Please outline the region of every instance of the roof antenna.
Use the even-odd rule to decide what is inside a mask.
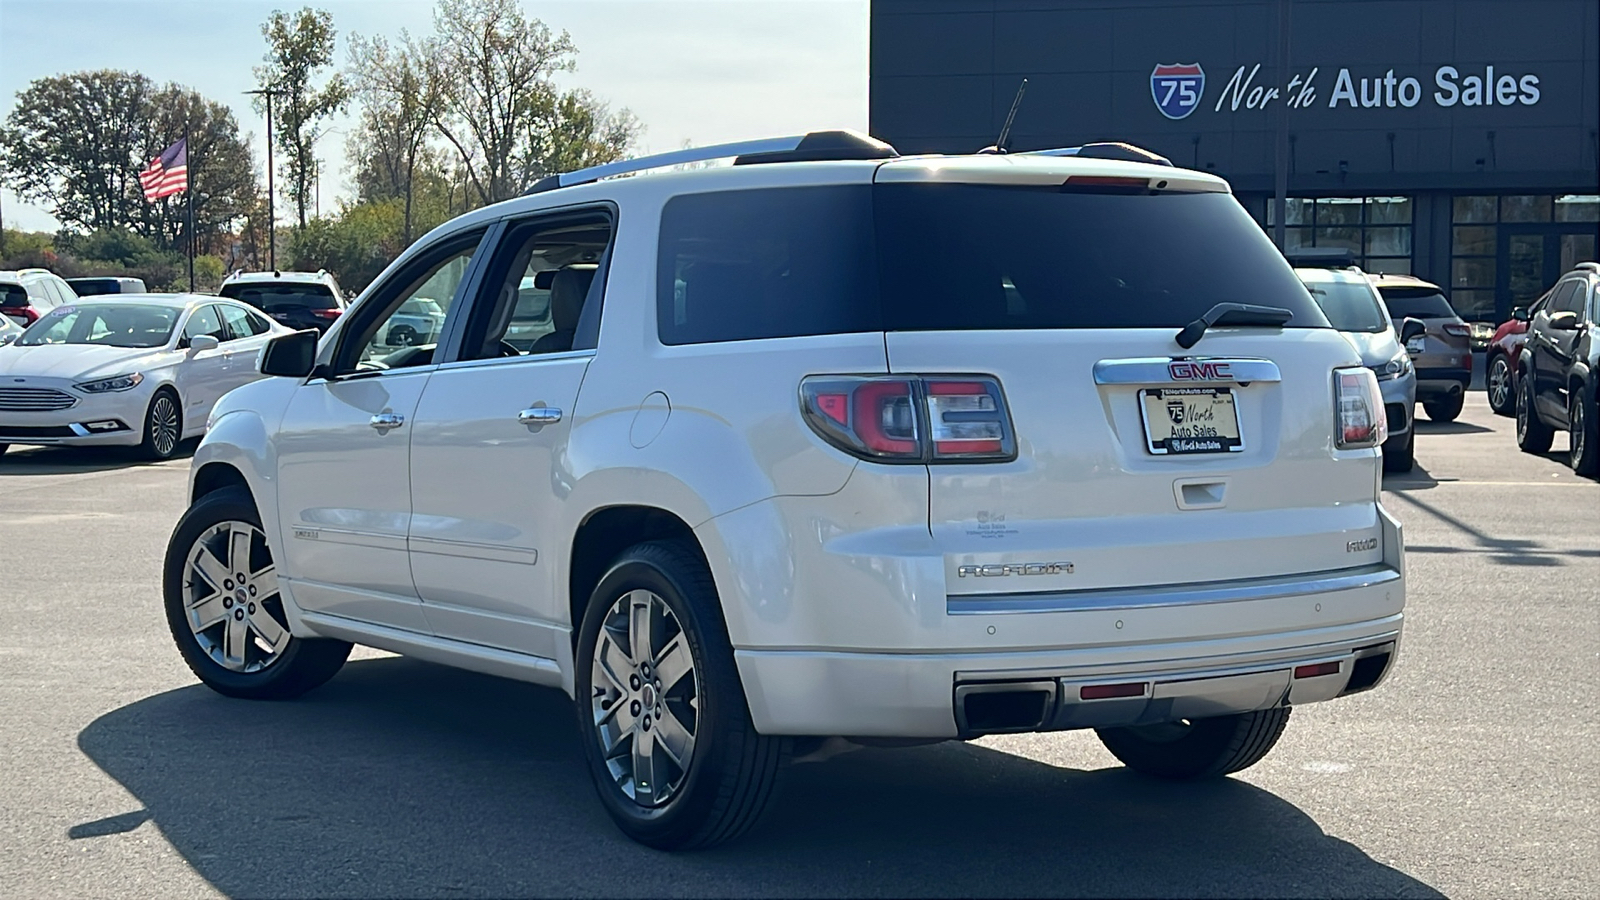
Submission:
[[[1024,96],[1028,82],[1028,78],[1023,78],[1004,123],[999,136],[995,144],[980,150],[979,154],[1004,154],[1008,152],[1007,145],[1013,122]]]

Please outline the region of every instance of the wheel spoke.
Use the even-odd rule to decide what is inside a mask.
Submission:
[[[224,628],[222,662],[225,667],[237,671],[243,670],[246,662],[246,648],[249,638],[249,631],[244,615],[230,615]],[[242,609],[234,611],[242,614]]]
[[[597,667],[617,692],[625,694],[629,691],[625,673],[631,671],[632,663],[608,633],[602,630],[599,651],[596,655]]]
[[[681,769],[687,769],[687,763],[694,746],[694,737],[666,704],[660,707],[661,715],[654,723],[655,733],[653,739],[658,747]]]
[[[228,615],[228,611],[223,604],[224,596],[220,593],[214,593],[209,596],[190,604],[187,609],[187,615],[192,630],[197,633],[213,626],[224,619]]]
[[[614,734],[603,742],[604,755],[608,758],[614,758],[620,745],[627,736],[634,731],[638,718],[632,712],[627,698],[623,697],[615,700],[609,710],[601,711],[596,722],[597,726],[602,726],[607,722],[612,722],[615,730]]]
[[[637,590],[629,593],[629,647],[631,660],[634,665],[641,665],[651,662],[651,632],[653,599],[647,591]]]
[[[202,548],[193,563],[193,568],[209,585],[214,591],[224,592],[224,581],[232,578],[227,565],[221,560],[208,548]]]
[[[252,599],[259,603],[279,592],[278,579],[274,565],[269,565],[255,572],[249,574],[249,585],[257,590]]]
[[[682,677],[693,669],[693,663],[686,637],[681,631],[656,656],[652,663],[654,669],[664,691],[669,691]]]
[[[257,604],[255,613],[247,617],[247,621],[252,629],[271,649],[273,653],[281,652],[290,640],[290,632],[273,617],[269,611]]]
[[[632,761],[635,792],[635,800],[642,804],[650,804],[654,802],[658,787],[656,774],[655,741],[652,732],[641,729],[634,734]]]
[[[241,527],[240,523],[234,523],[230,529],[228,565],[233,573],[247,573],[250,569],[250,556],[252,533],[247,527]]]

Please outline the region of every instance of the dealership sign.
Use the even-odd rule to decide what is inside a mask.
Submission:
[[[1280,87],[1258,79],[1262,65],[1240,66],[1233,72],[1212,105],[1213,112],[1265,109],[1278,102],[1292,109],[1309,108],[1321,102],[1328,108],[1413,108],[1428,100],[1440,108],[1491,106],[1533,106],[1541,100],[1540,78],[1533,74],[1497,74],[1493,64],[1466,72],[1450,64],[1436,68],[1428,85],[1416,76],[1398,75],[1394,68],[1379,73],[1353,75],[1350,68],[1340,68],[1325,96],[1321,92],[1319,66],[1295,75]],[[1183,119],[1201,105],[1206,77],[1199,63],[1183,64],[1157,64],[1151,75],[1152,96],[1159,111],[1169,119]]]

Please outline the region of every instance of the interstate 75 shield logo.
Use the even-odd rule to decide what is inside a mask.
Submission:
[[[1196,109],[1203,93],[1205,78],[1204,72],[1198,63],[1185,64],[1157,64],[1151,75],[1152,96],[1160,112],[1169,119],[1177,120],[1185,118]]]

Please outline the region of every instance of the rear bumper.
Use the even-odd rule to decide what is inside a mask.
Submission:
[[[1419,398],[1432,397],[1461,393],[1470,385],[1472,378],[1471,368],[1416,368],[1417,384],[1417,394]]]
[[[1156,723],[1328,700],[1375,686],[1392,670],[1401,634],[1401,613],[1375,620],[1258,638],[992,654],[899,654],[737,650],[736,658],[755,727],[764,734],[920,738],[956,738],[985,733],[1056,730]],[[1011,714],[974,696],[1032,694],[1037,701]],[[1331,663],[1328,673],[1295,675],[1297,668]],[[1122,694],[1097,700],[1095,688]]]

